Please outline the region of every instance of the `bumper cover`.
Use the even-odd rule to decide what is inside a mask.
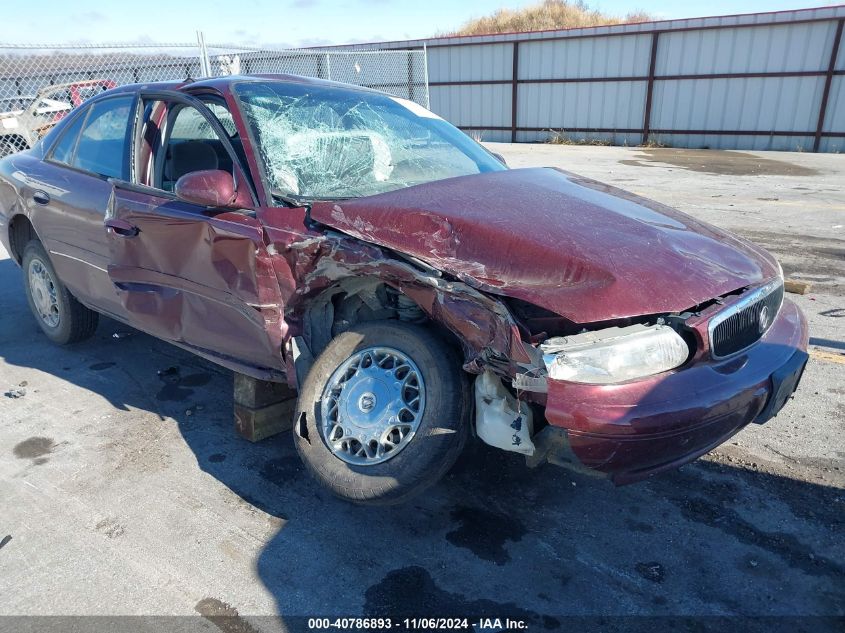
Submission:
[[[806,320],[795,304],[785,299],[777,318],[764,337],[748,349],[727,359],[698,361],[682,369],[642,380],[618,385],[589,385],[550,380],[545,414],[550,425],[566,431],[570,451],[586,467],[607,475],[618,485],[635,482],[692,461],[725,441],[755,419],[762,422],[776,414],[795,389],[805,362],[808,337]]]

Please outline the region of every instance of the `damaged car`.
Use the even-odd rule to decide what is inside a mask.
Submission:
[[[694,460],[748,425],[773,418],[796,389],[806,363],[807,324],[799,309],[785,297],[782,271],[776,259],[756,245],[639,196],[554,168],[508,169],[503,161],[441,118],[414,102],[359,87],[291,76],[235,76],[195,82],[125,86],[98,95],[68,114],[34,149],[0,160],[0,238],[22,268],[27,299],[38,324],[49,339],[62,345],[91,337],[101,313],[255,379],[287,383],[299,392],[292,433],[297,450],[312,475],[337,495],[358,503],[393,504],[419,493],[446,474],[470,437],[524,455],[529,465],[553,462],[607,477],[617,484],[634,482]]]

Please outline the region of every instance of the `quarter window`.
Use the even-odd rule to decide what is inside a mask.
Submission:
[[[79,135],[80,131],[85,123],[87,112],[82,112],[70,123],[53,149],[52,159],[59,162],[67,164],[71,164]]]

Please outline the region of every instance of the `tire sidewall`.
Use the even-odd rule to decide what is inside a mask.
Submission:
[[[402,498],[420,491],[440,478],[452,464],[466,441],[468,425],[465,419],[465,382],[455,354],[429,331],[421,327],[384,321],[359,325],[337,336],[318,358],[304,382],[298,401],[296,422],[304,416],[307,433],[307,440],[294,431],[296,447],[306,465],[318,479],[337,494],[358,501],[378,503]],[[324,387],[338,366],[355,353],[369,347],[389,347],[402,352],[418,366],[425,388],[425,408],[416,433],[402,450],[385,462],[368,466],[351,464],[334,455],[327,445],[320,429],[322,424],[321,401]],[[382,494],[374,496],[368,494],[380,490]]]

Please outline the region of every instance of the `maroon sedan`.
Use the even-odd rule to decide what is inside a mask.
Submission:
[[[762,423],[774,416],[796,388],[806,362],[807,326],[799,309],[784,297],[782,271],[772,256],[752,244],[649,200],[555,169],[507,169],[502,161],[446,122],[413,102],[359,88],[285,75],[121,87],[95,97],[69,115],[35,149],[0,161],[0,239],[23,270],[29,306],[47,337],[59,344],[77,342],[91,335],[102,313],[256,379],[286,382],[300,392],[293,434],[297,449],[313,475],[338,495],[361,503],[400,502],[438,480],[454,462],[471,432],[493,446],[527,455],[528,463],[567,463],[627,483],[691,461],[752,422]]]

